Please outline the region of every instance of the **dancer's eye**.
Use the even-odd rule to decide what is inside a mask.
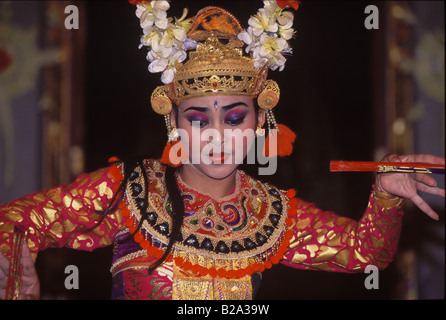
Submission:
[[[237,126],[243,123],[245,119],[246,115],[246,112],[233,112],[233,113],[226,115],[224,121],[227,124],[231,126]]]

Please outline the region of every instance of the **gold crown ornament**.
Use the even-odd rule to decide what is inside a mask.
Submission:
[[[167,117],[172,110],[172,102],[176,105],[189,98],[213,95],[242,95],[256,97],[259,107],[267,111],[268,126],[273,125],[279,131],[271,110],[278,104],[280,93],[278,85],[274,80],[267,80],[268,70],[283,70],[286,60],[285,56],[292,53],[288,42],[294,35],[293,25],[294,14],[287,9],[292,8],[297,11],[299,1],[289,1],[263,0],[264,6],[248,20],[249,26],[245,31],[237,19],[223,8],[208,6],[199,11],[194,18],[186,18],[188,10],[184,9],[181,19],[166,17],[170,5],[168,1],[154,0],[150,1],[130,0],[137,7],[136,13],[143,31],[140,48],[144,46],[148,48],[149,71],[153,73],[161,73],[161,80],[164,85],[157,87],[152,93],[151,104],[154,111]]]
[[[166,86],[170,86],[171,99],[177,104],[182,101],[191,97],[213,95],[246,95],[254,97],[258,95],[267,74],[265,67],[260,70],[254,66],[254,60],[249,56],[243,56],[243,50],[244,42],[237,37],[243,30],[236,18],[226,10],[216,7],[206,7],[198,12],[195,18],[191,29],[188,33],[188,37],[197,44],[195,49],[190,51],[188,60],[177,68],[173,82]]]

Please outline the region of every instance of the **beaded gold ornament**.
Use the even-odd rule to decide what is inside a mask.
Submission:
[[[293,224],[292,217],[297,214],[297,201],[295,189],[280,191],[272,186],[251,179],[243,184],[244,188],[251,185],[250,197],[255,198],[251,190],[260,191],[264,196],[262,207],[257,215],[264,215],[256,224],[242,224],[244,229],[239,232],[240,243],[230,238],[219,238],[210,236],[206,233],[198,234],[183,230],[182,241],[176,244],[174,252],[168,255],[166,261],[171,261],[184,272],[200,277],[208,276],[232,279],[239,279],[257,272],[262,272],[280,262],[287,250],[293,235],[293,231],[289,229]],[[145,184],[136,179],[126,186],[131,189],[137,183],[141,182],[138,192],[144,195],[150,194],[150,213],[147,220],[143,222],[141,229],[137,228],[143,216],[139,212],[138,197],[121,201],[118,207],[128,228],[134,239],[148,255],[158,259],[163,255],[165,247],[161,244],[167,243],[168,231],[170,227],[171,214],[169,210],[168,199],[164,197],[165,189],[155,187],[165,181],[154,174],[155,180]],[[118,160],[114,158],[109,160],[113,164],[110,169],[110,174],[115,182],[121,182],[123,178]],[[161,168],[155,160],[147,160],[146,167],[160,173]],[[155,242],[145,236],[146,230],[150,231],[151,236],[159,239]],[[136,168],[136,178],[140,175]],[[186,193],[186,198],[191,195]]]
[[[280,96],[280,90],[278,84],[273,80],[267,80],[266,79],[264,88],[257,98],[257,102],[260,108],[266,110],[271,110],[278,104]]]
[[[157,113],[161,115],[167,115],[171,113],[172,109],[172,102],[169,98],[166,92],[166,88],[163,86],[158,86],[153,92],[151,98],[151,105],[153,110]]]

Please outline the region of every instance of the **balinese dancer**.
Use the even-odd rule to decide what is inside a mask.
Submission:
[[[385,268],[392,260],[397,248],[403,214],[402,208],[403,198],[410,199],[432,218],[438,217],[417,194],[419,190],[444,197],[444,190],[437,188],[433,178],[422,174],[392,173],[378,174],[362,219],[356,221],[321,210],[299,198],[293,189],[285,190],[253,178],[239,169],[239,164],[253,156],[264,161],[291,154],[295,134],[284,125],[276,123],[273,111],[280,99],[279,85],[268,77],[268,70],[282,70],[291,51],[288,41],[293,37],[293,11],[299,6],[297,1],[264,1],[264,7],[249,19],[249,27],[245,30],[232,14],[219,7],[207,7],[198,12],[194,18],[168,18],[169,1],[148,1],[133,1],[143,32],[141,47],[148,47],[149,72],[161,74],[162,85],[153,90],[151,105],[155,112],[163,116],[167,127],[167,144],[161,159],[141,159],[132,163],[111,158],[109,166],[91,173],[81,175],[70,184],[25,196],[0,207],[0,248],[3,254],[2,270],[6,275],[0,285],[9,298],[38,298],[38,281],[31,264],[39,252],[49,247],[65,247],[89,251],[112,244],[114,256],[111,268],[114,299],[253,299],[260,285],[262,272],[280,263],[293,268],[345,272],[359,272],[369,265]],[[444,159],[429,155],[386,156],[383,161],[444,163]],[[16,263],[21,256],[23,265]],[[13,267],[8,269],[7,258]]]

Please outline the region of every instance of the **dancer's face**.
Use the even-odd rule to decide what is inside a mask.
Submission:
[[[254,141],[257,124],[263,125],[266,116],[263,111],[256,112],[252,98],[245,96],[208,96],[188,99],[179,104],[177,110],[178,114],[172,117],[172,124],[187,133],[185,146],[189,153],[189,163],[184,165],[191,165],[208,176],[215,179],[222,179],[234,172],[246,156]]]

